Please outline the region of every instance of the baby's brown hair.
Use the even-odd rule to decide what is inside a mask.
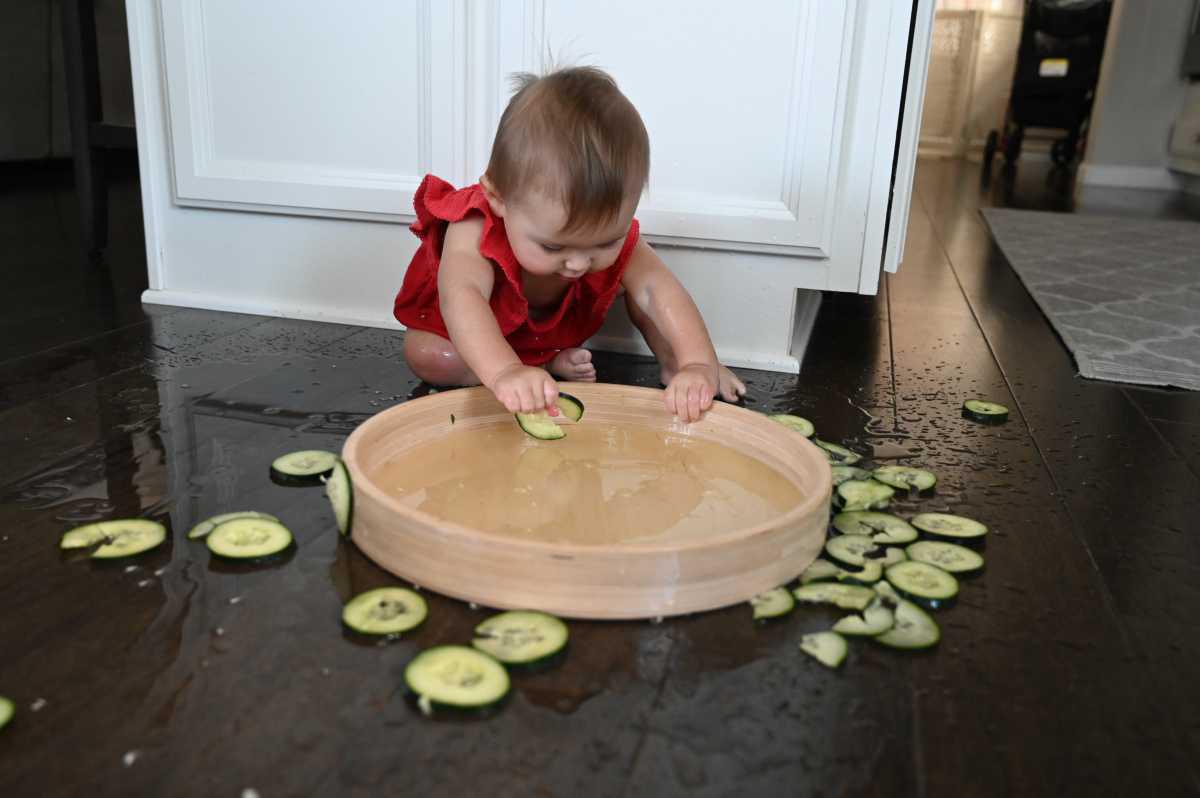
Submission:
[[[534,190],[562,203],[568,215],[564,231],[571,232],[600,227],[616,218],[628,192],[640,193],[649,179],[649,139],[638,112],[609,75],[596,67],[571,67],[539,76],[525,73],[514,76],[516,91],[501,117],[486,173],[494,191],[507,202],[517,201],[527,191]]]

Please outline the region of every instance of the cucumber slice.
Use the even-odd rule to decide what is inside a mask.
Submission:
[[[928,648],[936,645],[940,639],[940,629],[932,617],[918,606],[909,601],[899,600],[893,610],[894,622],[892,629],[873,638],[877,643],[894,648],[912,650]]]
[[[580,421],[584,413],[584,405],[578,398],[566,393],[560,393],[556,401],[556,405],[564,416],[574,422]]]
[[[836,465],[853,465],[863,459],[860,455],[840,445],[814,438],[813,442],[823,450],[830,463]]]
[[[847,655],[847,642],[839,633],[831,631],[818,632],[806,634],[801,638],[800,649],[813,657],[822,664],[830,668],[836,668],[841,665]]]
[[[11,720],[15,713],[15,707],[12,701],[4,696],[0,696],[0,729],[4,728]]]
[[[522,430],[532,437],[541,440],[557,440],[565,437],[566,433],[556,421],[543,410],[533,413],[516,413],[516,419]]]
[[[927,491],[933,489],[937,481],[936,475],[925,469],[896,465],[887,465],[875,469],[872,473],[873,478],[879,482],[899,490],[910,491],[908,490]]]
[[[795,601],[792,595],[786,588],[778,587],[765,592],[753,597],[750,601],[753,611],[754,620],[766,620],[780,618],[790,613],[795,608]]]
[[[834,631],[844,635],[863,636],[874,636],[885,633],[894,626],[894,613],[881,599],[877,599],[860,615],[852,615],[842,618],[832,627]]]
[[[876,594],[887,604],[894,607],[902,599],[889,582],[882,580],[872,586]]]
[[[888,547],[883,550],[883,556],[875,560],[875,553],[867,555],[869,561],[873,561],[877,562],[884,568],[905,561],[909,559],[904,550],[897,547]]]
[[[207,536],[218,525],[227,521],[242,518],[257,518],[278,521],[275,516],[265,513],[254,511],[237,511],[217,515],[196,524],[189,532],[187,536],[190,539],[199,539]]]
[[[892,487],[872,480],[850,480],[837,485],[836,492],[843,511],[851,512],[858,511],[877,510],[886,508],[895,491]]]
[[[928,563],[916,561],[906,561],[890,567],[886,570],[887,579],[900,595],[929,609],[936,609],[948,606],[959,592],[958,580],[952,575]]]
[[[507,671],[497,660],[470,647],[454,645],[444,645],[425,650],[416,656],[406,667],[404,677],[407,685],[419,698],[419,707],[428,715],[435,705],[461,709],[479,709],[498,703],[509,691],[510,681]]]
[[[285,485],[307,486],[320,484],[320,477],[330,473],[339,459],[335,453],[322,450],[302,450],[283,455],[275,459],[270,466],[270,476],[273,481]]]
[[[821,559],[816,559],[801,573],[800,578],[801,584],[834,580],[842,570],[839,566],[827,560]]]
[[[490,617],[475,627],[472,645],[477,649],[508,665],[529,665],[557,655],[565,649],[569,635],[567,625],[557,617],[536,611],[509,611]]]
[[[906,521],[894,515],[879,512],[861,511],[849,511],[837,514],[832,521],[834,528],[844,534],[869,535],[875,543],[884,545],[893,544],[903,544],[918,540],[918,530]]]
[[[793,591],[794,598],[801,603],[813,603],[832,604],[840,608],[861,611],[865,609],[877,596],[871,588],[855,585],[823,582],[803,585]]]
[[[769,416],[770,419],[802,435],[807,438],[811,438],[815,431],[813,424],[805,418],[789,414],[775,414]]]
[[[344,462],[339,460],[334,467],[333,471],[326,480],[325,492],[334,510],[336,523],[340,533],[344,536],[350,536],[353,519],[353,492],[351,479],[347,468]]]
[[[72,529],[63,535],[60,542],[60,548],[65,549],[87,548],[97,546],[90,556],[96,559],[112,559],[139,554],[154,548],[161,544],[166,538],[166,528],[160,523],[145,519],[120,519],[89,524]]]
[[[866,553],[875,551],[879,548],[870,537],[859,535],[841,535],[827,540],[824,548],[827,555],[836,562],[844,566],[855,568],[861,568],[867,561]]]
[[[352,598],[343,608],[342,621],[347,627],[360,634],[394,636],[414,629],[424,621],[428,613],[426,601],[421,595],[409,589],[400,587],[385,587],[367,591]]]
[[[884,567],[879,560],[866,560],[860,570],[849,570],[841,569],[835,578],[836,582],[869,586],[882,579]]]
[[[927,563],[942,569],[948,573],[964,576],[977,573],[983,569],[984,559],[980,554],[968,548],[954,544],[937,541],[918,541],[908,546],[906,550],[908,558],[914,561]]]
[[[1008,419],[1009,409],[1001,404],[975,399],[971,399],[964,402],[962,412],[963,416],[971,420],[983,423],[1002,423]]]
[[[922,513],[912,518],[912,525],[921,531],[934,538],[952,542],[981,542],[988,530],[986,526],[969,518],[955,515],[940,513]]]
[[[853,466],[837,465],[831,465],[832,474],[834,487],[850,480],[869,480],[871,477],[871,471]]]
[[[236,518],[221,523],[206,538],[207,546],[212,553],[221,557],[241,560],[266,558],[283,551],[293,544],[293,537],[287,527],[275,520],[259,518]]]

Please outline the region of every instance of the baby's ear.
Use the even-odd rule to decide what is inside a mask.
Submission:
[[[480,179],[480,183],[482,187],[493,214],[497,217],[502,218],[505,216],[505,205],[499,194],[496,191],[493,183],[488,175],[484,174]]]

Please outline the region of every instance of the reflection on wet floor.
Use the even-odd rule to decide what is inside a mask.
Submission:
[[[0,794],[156,794],[370,794],[488,789],[501,794],[917,794],[946,794],[972,784],[983,794],[1035,794],[1051,783],[1103,794],[1131,785],[1154,794],[1187,794],[1199,748],[1187,724],[1200,714],[1200,697],[1189,675],[1200,651],[1188,621],[1199,607],[1197,478],[1173,443],[1200,420],[1189,398],[1082,382],[973,217],[978,175],[945,164],[923,165],[905,265],[877,297],[829,296],[800,376],[743,371],[751,410],[800,413],[817,424],[818,434],[879,461],[928,467],[940,477],[932,496],[897,496],[893,509],[962,512],[992,526],[986,577],[965,583],[936,655],[907,659],[866,645],[855,647],[843,673],[830,674],[797,653],[802,634],[827,627],[842,613],[816,609],[774,626],[754,626],[747,606],[653,623],[572,623],[568,659],[555,669],[516,675],[510,703],[487,722],[429,723],[404,702],[401,673],[417,650],[437,643],[465,643],[490,611],[426,592],[431,612],[424,625],[396,640],[360,646],[342,637],[339,608],[354,594],[396,581],[338,535],[321,488],[283,488],[271,483],[267,466],[276,455],[299,449],[339,449],[350,430],[374,413],[427,391],[402,364],[400,335],[392,331],[169,308],[117,312],[108,328],[81,326],[81,337],[37,337],[24,356],[0,361],[0,443],[7,456],[0,492],[0,689],[22,712],[0,740]],[[293,531],[297,545],[286,558],[263,564],[218,563],[186,530],[217,512],[252,509],[275,514]],[[63,530],[90,519],[141,515],[165,522],[169,543],[128,563],[65,562],[55,545]],[[597,354],[603,380],[656,387],[659,369],[645,358]],[[979,427],[960,417],[966,395],[1009,403],[1015,417],[1003,427]],[[1177,426],[1174,436],[1158,436],[1160,417]]]

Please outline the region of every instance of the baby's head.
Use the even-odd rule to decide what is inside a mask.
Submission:
[[[525,270],[542,275],[558,274],[571,279],[610,267],[620,252],[649,173],[649,141],[638,112],[606,73],[590,66],[559,70],[541,77],[522,75],[517,78],[518,89],[501,117],[487,171],[481,179],[493,211],[504,219],[509,242]]]

